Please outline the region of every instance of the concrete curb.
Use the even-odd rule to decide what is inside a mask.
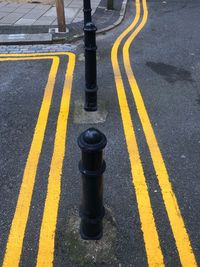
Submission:
[[[64,34],[57,33],[53,33],[49,32],[51,33],[45,34],[6,34],[0,35],[0,45],[20,45],[31,44],[29,45],[38,44],[44,44],[63,43],[68,42],[70,43],[74,41],[76,41],[82,38],[83,38],[84,34],[83,33],[75,35],[69,38],[68,33]],[[119,17],[115,22],[108,26],[99,30],[97,30],[97,34],[105,33],[106,32],[111,30],[116,27],[123,21],[125,14],[128,1],[129,0],[123,0],[121,8],[119,13]],[[43,39],[42,35],[45,37]]]
[[[96,32],[98,33],[102,33],[106,31],[108,31],[116,27],[123,21],[125,14],[128,1],[129,0],[123,0],[122,5],[120,12],[120,15],[117,21],[107,27],[104,28]]]
[[[128,1],[129,0],[123,0],[122,5],[120,12],[120,15],[116,22],[115,22],[112,24],[106,27],[99,30],[98,29],[96,33],[99,34],[109,31],[115,28],[116,27],[123,21],[125,14]],[[83,33],[78,35],[73,36],[73,41],[77,40],[83,37],[84,35]]]

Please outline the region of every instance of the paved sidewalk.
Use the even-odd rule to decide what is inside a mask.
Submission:
[[[11,4],[4,2],[0,2],[0,26],[3,25],[22,26],[22,25],[26,26],[31,25],[57,25],[57,16],[56,9],[55,5],[31,4],[21,4],[11,3]],[[78,22],[83,20],[83,0],[64,0],[66,23],[67,24]],[[91,4],[92,4],[92,14],[94,13],[100,2],[100,0],[93,0]]]
[[[83,34],[83,0],[64,0],[65,8],[66,22],[68,31],[64,34],[53,30],[57,27],[57,17],[55,5],[29,4],[20,4],[12,3],[10,4],[0,0],[0,45],[17,44],[39,44],[58,42],[67,42],[69,43],[78,38],[82,38]],[[122,0],[114,1],[114,10],[107,10],[107,0],[91,0],[92,10],[92,19],[98,29],[97,33],[101,33],[111,29],[119,25],[124,17],[127,4],[127,0]]]

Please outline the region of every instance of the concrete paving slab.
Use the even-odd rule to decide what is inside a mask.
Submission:
[[[23,5],[19,7],[15,10],[15,12],[22,13],[26,13],[30,12],[30,9],[31,11],[34,7],[34,6],[30,8],[25,6],[26,5]]]
[[[56,7],[51,7],[45,14],[45,16],[49,16],[52,17],[52,16],[56,17],[57,13],[56,12]]]
[[[55,22],[55,17],[42,17],[33,23],[35,24],[33,25],[51,25],[54,20]]]
[[[73,1],[71,0],[64,0],[64,6],[67,7],[68,7],[68,5]]]
[[[0,7],[6,6],[8,4],[5,2],[0,2]]]
[[[9,13],[7,12],[0,12],[0,19],[2,19],[4,17],[9,15]]]
[[[46,5],[38,4],[31,10],[33,11],[37,10],[38,11],[45,11],[49,10],[52,6],[50,5]]]
[[[83,11],[81,9],[73,20],[73,23],[82,21],[84,17],[83,15]]]
[[[57,19],[55,19],[52,23],[51,25],[57,25],[58,23],[57,24]]]
[[[19,7],[13,11],[16,13],[22,14],[26,14],[31,11],[30,10],[30,9],[25,8],[22,6],[23,7]]]
[[[2,7],[1,8],[1,12],[12,12],[18,8],[16,7],[10,7],[7,5]]]
[[[35,19],[30,19],[22,18],[18,20],[15,24],[16,25],[31,25],[37,20]]]
[[[71,18],[75,17],[75,16],[78,12],[80,9],[81,8],[75,7],[73,8],[65,8],[65,14],[66,18]],[[44,14],[44,16],[49,16],[54,17],[52,16],[56,17],[57,16],[56,7],[52,7],[51,9]]]
[[[82,8],[77,14],[75,18],[82,19],[83,19],[84,16]]]
[[[29,3],[25,4],[23,4],[23,8],[31,9],[37,6],[37,4]]]
[[[83,21],[83,18],[77,18],[79,17],[76,18],[71,22],[75,23]]]
[[[65,8],[65,17],[68,18],[73,18],[77,15],[81,8],[82,10],[82,7],[81,7],[77,8]]]
[[[12,13],[2,19],[0,20],[0,24],[4,24],[9,23],[7,24],[12,24],[18,21],[22,16],[21,14],[16,13]]]
[[[81,2],[77,1],[72,1],[68,6],[68,8],[72,8],[76,7],[74,8],[78,7],[78,9],[81,5],[82,6]]]
[[[84,10],[80,9],[76,16],[77,17],[81,16],[82,14],[83,16],[83,11]]]
[[[40,16],[44,14],[45,14],[46,10],[37,10],[33,9],[26,14],[27,15],[40,15]]]
[[[40,13],[34,13],[36,12],[33,13],[31,12],[23,16],[23,19],[36,19],[40,18],[43,13],[42,14]]]
[[[8,3],[6,7],[9,8],[15,8],[16,6],[16,8],[22,5],[23,4],[14,3],[10,3],[9,5]]]

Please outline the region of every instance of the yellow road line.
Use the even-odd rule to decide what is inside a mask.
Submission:
[[[141,23],[128,39],[125,44],[123,50],[123,56],[125,68],[136,106],[142,125],[147,142],[151,155],[161,190],[163,198],[169,219],[179,254],[182,266],[197,266],[197,264],[192,249],[185,225],[178,205],[177,200],[172,188],[164,161],[152,126],[138,85],[133,73],[131,66],[129,51],[131,45],[137,35],[145,25],[147,21],[148,16],[148,12],[146,0],[143,0],[143,5],[144,11],[143,18]]]
[[[39,60],[50,59],[52,60],[56,58],[60,59],[56,56],[56,57],[50,56],[44,55],[46,56],[34,57],[36,58],[32,57],[28,56],[29,57],[20,57],[18,58],[14,57],[10,57],[10,55],[7,55],[7,58],[1,58],[1,53],[0,56],[0,61],[24,61],[33,60],[31,61],[35,60]]]
[[[47,121],[53,93],[55,81],[59,64],[59,57],[39,57],[37,58],[12,58],[0,59],[0,61],[8,61],[31,60],[52,59],[52,64],[49,75],[45,90],[43,99],[35,129],[33,138],[31,146],[27,160],[24,172],[21,186],[15,212],[10,231],[7,243],[6,250],[4,258],[3,267],[17,267],[19,264],[22,248],[24,236],[25,231],[29,213],[33,190],[35,182],[35,178],[39,159],[43,142]]]
[[[117,56],[119,47],[123,38],[135,27],[139,20],[140,16],[140,4],[139,0],[136,0],[136,14],[135,18],[133,22],[117,39],[112,49],[111,56],[112,64],[115,77],[115,81],[117,90],[119,104],[122,118],[125,136],[130,160],[133,184],[135,188],[136,195],[138,206],[141,223],[141,228],[142,228],[149,266],[164,266],[162,251],[161,250],[157,231],[152,210],[151,203],[141,161],[133,125],[123,83],[122,76],[120,70]]]
[[[0,54],[0,57],[21,57],[19,58],[26,57],[31,57],[46,56],[64,55],[67,56],[73,55],[73,53],[71,52],[44,52],[46,53],[42,52],[38,53],[40,52],[36,53],[26,53],[16,54],[18,53],[14,54],[16,53],[12,54]]]
[[[37,267],[49,267],[53,265],[54,253],[54,243],[55,233],[57,218],[60,196],[61,184],[61,179],[63,163],[64,158],[65,154],[65,147],[67,131],[67,124],[70,104],[70,100],[72,84],[73,75],[75,63],[75,55],[71,54],[69,58],[69,62],[66,74],[63,92],[61,103],[60,110],[57,123],[56,136],[55,138],[53,155],[51,163],[48,181],[48,187],[44,211],[42,224],[40,234],[39,247],[37,259]]]

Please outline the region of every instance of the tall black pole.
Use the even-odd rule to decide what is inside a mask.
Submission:
[[[97,82],[97,71],[96,52],[97,48],[96,43],[96,32],[97,28],[91,21],[84,26],[84,32],[85,52],[85,102],[84,109],[87,111],[96,111],[97,109],[97,89],[98,91]]]
[[[113,10],[114,9],[114,5],[113,0],[107,0],[107,10]]]
[[[93,21],[91,19],[91,13],[92,9],[91,8],[91,4],[90,0],[83,0],[83,4],[84,20],[84,26],[89,22]]]

